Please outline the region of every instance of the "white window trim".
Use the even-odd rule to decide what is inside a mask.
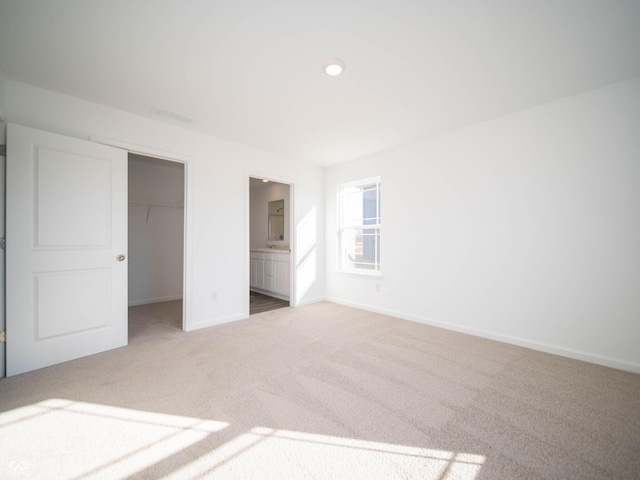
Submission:
[[[380,232],[379,240],[382,236],[382,225],[380,213],[380,196],[378,196],[378,203],[377,208],[379,220],[377,224],[371,225],[361,225],[363,224],[343,226],[343,190],[351,187],[355,187],[375,183],[378,185],[378,190],[381,191],[381,177],[377,176],[339,184],[337,188],[337,217],[338,221],[337,236],[337,263],[336,268],[338,273],[350,275],[354,275],[372,277],[381,277],[382,265],[380,261],[382,253],[378,259],[377,268],[373,270],[367,269],[349,268],[343,264],[344,251],[342,246],[344,230],[353,228],[364,229],[378,229]]]

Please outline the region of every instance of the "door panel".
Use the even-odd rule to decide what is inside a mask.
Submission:
[[[127,262],[117,260],[118,254],[126,257],[127,239],[127,152],[119,149],[24,127],[9,124],[7,131],[7,299],[6,303],[7,357],[7,375],[13,375],[126,345],[127,341]]]
[[[35,288],[37,301],[35,313],[36,333],[35,337],[37,341],[64,335],[72,335],[79,332],[79,326],[87,330],[109,326],[111,319],[109,313],[108,296],[103,294],[111,288],[111,269],[100,269],[39,273],[34,274],[36,282]],[[83,292],[83,296],[78,296],[77,292]],[[91,311],[90,315],[84,314]]]
[[[35,194],[37,201],[35,212],[36,216],[36,248],[67,248],[72,247],[95,248],[106,247],[110,244],[111,192],[111,163],[109,159],[89,157],[42,147],[37,147],[35,162],[36,188]]]

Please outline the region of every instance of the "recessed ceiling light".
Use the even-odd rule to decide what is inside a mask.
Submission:
[[[345,62],[339,59],[331,59],[326,61],[323,65],[323,69],[326,74],[330,76],[336,76],[341,74],[346,68]]]
[[[270,181],[267,179],[262,179],[262,182],[267,183]]]

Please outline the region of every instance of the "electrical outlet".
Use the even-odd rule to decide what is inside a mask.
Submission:
[[[211,300],[214,301],[218,301],[218,293],[217,291],[213,291],[211,295]]]
[[[375,284],[375,291],[377,292],[381,292],[381,282],[380,284],[379,282]]]

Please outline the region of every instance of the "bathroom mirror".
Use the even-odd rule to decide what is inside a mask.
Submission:
[[[270,201],[268,205],[268,241],[280,241],[284,240],[284,199],[274,201]]]

